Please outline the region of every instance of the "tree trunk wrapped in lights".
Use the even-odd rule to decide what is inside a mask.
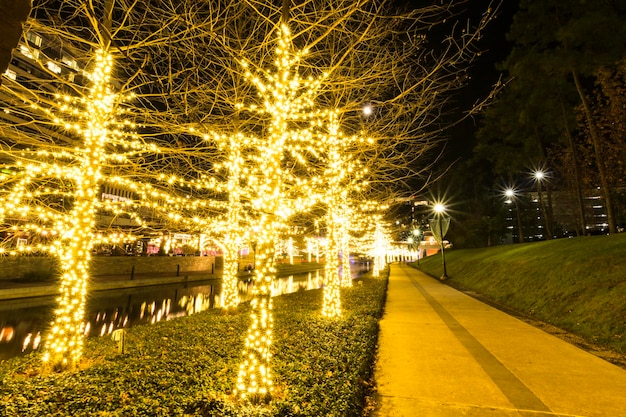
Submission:
[[[351,287],[352,285],[351,267],[350,256],[350,236],[348,224],[348,220],[342,224],[340,242],[341,240],[341,277],[340,281],[341,283],[341,287]],[[348,212],[347,208],[345,211]]]
[[[228,309],[236,307],[239,303],[238,285],[239,253],[243,240],[243,234],[241,230],[241,220],[242,214],[240,180],[243,162],[241,153],[240,144],[236,139],[229,142],[228,180],[229,200],[226,229],[224,234],[223,251],[223,270],[221,296],[221,306]]]
[[[62,272],[58,305],[45,345],[44,361],[54,367],[73,367],[82,354],[82,334],[89,273],[89,265],[92,241],[91,236],[94,223],[96,196],[100,181],[100,167],[104,161],[104,149],[108,139],[109,123],[113,117],[115,101],[114,95],[110,91],[112,60],[107,51],[101,50],[95,54],[95,68],[91,74],[92,86],[89,94],[86,98],[86,108],[88,116],[84,133],[84,146],[80,153],[80,168],[76,170],[74,207],[59,229],[63,233],[55,249],[60,260]]]
[[[266,73],[267,79],[262,80],[251,73],[248,75],[262,94],[266,96],[265,110],[271,117],[267,138],[259,147],[259,155],[257,161],[260,178],[253,203],[259,212],[256,263],[253,292],[251,322],[246,338],[235,393],[242,399],[262,401],[271,395],[272,385],[270,362],[271,355],[270,350],[273,338],[272,295],[272,285],[276,277],[275,258],[275,246],[279,225],[278,218],[284,198],[282,160],[288,137],[288,118],[292,111],[292,87],[299,85],[297,73],[293,73],[294,64],[298,58],[293,56],[289,30],[284,24],[279,31],[275,74]]]
[[[385,268],[386,261],[385,261],[387,253],[387,242],[380,219],[376,223],[374,235],[374,246],[372,250],[373,258],[373,265],[372,276],[376,277],[380,276],[380,271]]]
[[[325,255],[325,269],[322,315],[326,317],[333,318],[337,317],[341,315],[341,308],[340,289],[341,285],[339,272],[340,234],[340,228],[337,217],[338,215],[336,206],[329,209],[326,237],[327,243]]]
[[[260,222],[261,233],[258,238],[256,260],[256,266],[254,276],[253,297],[251,303],[251,322],[246,337],[235,392],[241,399],[247,399],[256,402],[264,402],[272,393],[272,379],[270,361],[272,355],[270,350],[273,338],[272,291],[273,282],[276,278],[275,257],[275,235],[272,231],[275,227],[271,218],[265,217]]]

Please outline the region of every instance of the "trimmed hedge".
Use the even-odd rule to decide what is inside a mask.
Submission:
[[[116,345],[110,338],[91,338],[86,341],[85,361],[80,370],[57,374],[40,374],[38,370],[39,359],[36,354],[0,363],[0,415],[9,416],[272,416],[361,416],[365,407],[374,365],[378,332],[378,321],[381,317],[386,292],[387,278],[362,277],[361,284],[342,291],[343,317],[335,321],[320,317],[322,290],[303,291],[274,298],[274,320],[273,369],[275,393],[269,405],[261,407],[235,403],[230,395],[235,382],[245,335],[249,321],[249,305],[242,304],[235,315],[225,315],[219,310],[211,310],[151,326],[138,326],[127,330],[127,354],[118,355]]]

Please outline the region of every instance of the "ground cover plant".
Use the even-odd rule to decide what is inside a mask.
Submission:
[[[594,236],[474,249],[446,251],[446,262],[450,285],[468,289],[511,309],[577,335],[590,343],[606,347],[621,355],[626,354],[626,233],[607,236]],[[441,276],[441,255],[426,258],[420,262],[419,268],[435,277]]]
[[[274,298],[275,335],[273,364],[275,391],[272,402],[264,407],[237,404],[230,398],[249,321],[249,305],[243,303],[234,314],[226,314],[216,309],[149,326],[140,326],[127,329],[127,353],[118,354],[116,343],[109,338],[91,338],[87,340],[85,359],[78,370],[73,372],[40,374],[36,354],[0,362],[0,415],[7,416],[268,416],[361,416],[366,403],[374,363],[378,331],[378,321],[382,314],[387,282],[387,273],[380,278],[360,277],[360,284],[342,290],[343,316],[332,320],[321,317],[322,290],[303,291]]]

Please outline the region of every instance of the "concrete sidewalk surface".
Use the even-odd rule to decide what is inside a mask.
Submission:
[[[375,373],[377,385],[377,402],[376,417],[485,416],[587,416],[626,417],[626,370],[601,359],[458,291],[405,264],[392,264],[384,316],[380,323],[379,350]]]

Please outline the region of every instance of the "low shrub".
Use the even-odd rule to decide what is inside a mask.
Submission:
[[[252,416],[362,416],[374,365],[379,319],[382,313],[387,279],[364,277],[361,284],[341,291],[344,313],[340,319],[330,320],[320,316],[322,297],[321,290],[294,293],[274,298],[274,355],[272,361],[275,389],[272,401],[264,407],[236,404],[230,397],[237,374],[243,342],[249,321],[249,306],[244,304],[238,307],[238,314],[226,315],[217,309],[149,326],[138,326],[127,330],[127,354],[118,355],[115,343],[109,338],[91,338],[86,341],[84,366],[79,371],[56,374],[39,374],[37,354],[16,358],[0,363],[0,415],[7,416]]]

